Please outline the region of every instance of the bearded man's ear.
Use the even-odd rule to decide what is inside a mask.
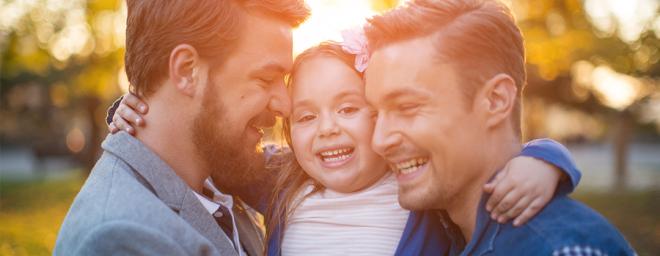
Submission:
[[[199,55],[195,48],[186,44],[182,44],[175,47],[170,54],[169,63],[169,79],[178,91],[189,97],[193,97],[197,89],[199,81],[198,72],[200,63],[201,63]]]

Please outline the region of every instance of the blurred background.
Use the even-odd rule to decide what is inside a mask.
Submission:
[[[526,39],[529,81],[524,100],[524,132],[527,139],[549,137],[567,144],[584,176],[574,196],[599,211],[621,230],[640,255],[660,255],[660,1],[653,0],[508,0]],[[108,132],[104,123],[105,111],[112,101],[127,91],[128,84],[123,67],[123,54],[126,7],[122,0],[0,0],[0,255],[32,255],[51,254],[59,227],[73,199],[99,155],[100,143]],[[340,30],[361,25],[365,18],[400,5],[402,1],[308,0],[312,13],[310,20],[294,31],[294,51],[299,52],[325,39],[341,40]]]

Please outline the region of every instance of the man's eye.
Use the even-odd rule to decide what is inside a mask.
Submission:
[[[420,105],[415,103],[406,103],[404,104],[400,104],[398,107],[398,109],[400,112],[409,113],[417,109]]]
[[[359,111],[359,108],[355,107],[342,107],[338,112],[338,113],[343,114],[351,114],[356,112]]]
[[[370,112],[370,117],[372,120],[376,120],[378,117],[378,111],[372,110]]]
[[[261,77],[263,78],[258,78],[259,82],[266,86],[270,85],[270,84],[274,83],[275,79],[273,78],[269,78]]]
[[[296,119],[296,122],[301,123],[307,122],[312,120],[316,117],[313,115],[304,115]]]

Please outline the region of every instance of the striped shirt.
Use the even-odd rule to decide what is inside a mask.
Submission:
[[[398,203],[397,193],[398,189],[395,177],[391,174],[387,174],[383,179],[365,190],[348,194],[335,192],[327,189],[306,198],[295,210],[288,220],[282,243],[282,255],[394,255],[410,212],[401,208]],[[314,188],[310,185],[301,194],[299,198],[307,194]]]

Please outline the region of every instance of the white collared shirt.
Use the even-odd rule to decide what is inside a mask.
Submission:
[[[224,206],[228,209],[231,216],[232,221],[233,233],[233,241],[235,248],[238,248],[239,256],[243,256],[246,255],[241,245],[236,223],[232,209],[233,209],[233,197],[230,195],[224,194],[217,189],[212,182],[211,178],[207,178],[204,183],[204,187],[210,190],[213,194],[213,198],[210,199],[203,195],[199,195],[196,191],[195,194],[201,203],[208,212],[212,215],[219,209],[220,205]]]

